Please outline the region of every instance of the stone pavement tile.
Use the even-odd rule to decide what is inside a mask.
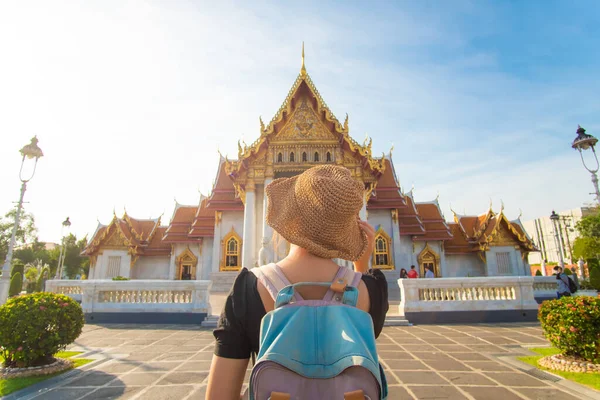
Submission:
[[[161,400],[180,400],[187,395],[193,390],[193,386],[189,385],[181,385],[179,386],[156,386],[151,388],[147,391],[142,394],[140,398],[142,399]]]
[[[503,385],[511,387],[518,387],[522,386],[529,387],[548,387],[548,384],[536,378],[530,376],[524,373],[510,372],[490,372],[484,371],[483,373],[490,378],[501,383]]]
[[[571,395],[565,392],[555,389],[546,389],[524,388],[520,388],[518,389],[514,389],[531,399],[557,400],[575,400],[579,399],[579,397]],[[600,394],[598,397],[600,398]]]
[[[132,353],[128,356],[123,359],[125,360],[146,361],[147,361],[151,360],[163,354],[164,353],[156,353],[151,350],[147,351],[149,352],[140,351],[133,353]]]
[[[165,375],[165,372],[148,373],[150,372],[142,373],[134,373],[136,372],[119,376],[118,379],[110,383],[109,386],[146,386],[151,384],[155,382]]]
[[[106,388],[101,388],[89,394],[82,398],[82,400],[90,400],[94,399],[103,400],[109,400],[116,399],[123,400],[131,398],[143,389],[143,387],[104,387]]]
[[[443,385],[448,385],[448,382],[434,372],[430,371],[402,371],[395,373],[398,377],[403,383],[408,385],[413,384],[420,384]]]
[[[480,386],[484,385],[493,386],[497,386],[497,384],[487,378],[483,375],[478,373],[466,372],[437,372],[442,376],[451,381],[452,384],[457,386],[468,385],[476,385]]]
[[[199,388],[190,395],[190,400],[204,400],[206,396],[206,392],[207,386],[205,385]]]
[[[464,361],[489,361],[491,360],[487,357],[479,353],[452,353],[451,356],[459,360]]]
[[[490,345],[472,345],[470,346],[469,346],[472,351],[486,353],[503,353],[508,352],[508,351],[498,346]]]
[[[208,360],[212,360],[213,354],[213,352],[211,351],[204,351],[197,354],[190,359],[190,361]]]
[[[465,345],[469,347],[473,345],[489,345],[490,343],[491,342],[487,341],[477,338],[466,336],[468,337],[452,337],[451,339],[460,344]]]
[[[152,360],[154,361],[186,361],[192,356],[196,353],[194,352],[186,352],[184,353],[171,353],[163,354]]]
[[[130,346],[128,345],[137,346],[135,345],[142,346],[147,346],[152,344],[156,342],[156,340],[144,338],[145,339],[134,339],[130,340],[123,344]]]
[[[461,389],[468,393],[476,400],[522,400],[522,398],[505,388],[501,387],[461,387]]]
[[[444,337],[439,336],[441,337],[428,337],[425,341],[429,344],[452,344],[457,342]]]
[[[461,362],[453,360],[437,360],[433,361],[425,362],[431,366],[438,371],[471,371],[471,368]]]
[[[392,370],[400,370],[404,371],[409,370],[429,370],[431,369],[420,361],[416,360],[384,360],[384,363]]]
[[[39,396],[35,397],[36,400],[73,400],[77,399],[95,389],[93,388],[56,388],[58,389],[53,389]]]
[[[404,387],[400,386],[389,386],[388,389],[388,395],[387,400],[404,400],[413,399],[413,398]]]
[[[98,386],[102,386],[115,379],[116,377],[115,375],[109,374],[102,371],[92,370],[90,372],[86,373],[81,377],[69,382],[64,385],[66,387],[75,387]]]
[[[97,371],[101,371],[106,373],[119,374],[128,372],[141,365],[141,363],[135,361],[131,361],[125,362],[114,361],[109,363],[99,365],[98,367],[93,370]]]
[[[504,345],[509,344],[507,345],[517,344],[518,342],[509,338],[507,338],[503,336],[487,336],[481,338],[484,339],[489,342],[495,345]],[[482,343],[472,343],[475,344],[484,344]]]
[[[434,346],[439,350],[437,351],[441,351],[449,353],[457,353],[468,352],[470,351],[469,347],[464,346],[457,344],[438,344]],[[423,351],[425,350],[420,350]]]
[[[431,345],[410,344],[407,344],[401,343],[402,347],[408,351],[413,352],[411,351],[430,352],[436,352],[439,350],[437,349]]]
[[[503,364],[493,361],[465,361],[465,364],[475,370],[487,371],[491,372],[495,372],[512,371],[512,369],[508,367]]]
[[[384,359],[393,359],[398,360],[409,359],[413,359],[415,358],[406,352],[400,351],[381,351],[378,356]]]
[[[201,384],[205,380],[208,375],[208,372],[172,372],[164,377],[155,384],[158,385],[171,385],[194,384]]]
[[[173,370],[182,364],[179,362],[159,362],[151,361],[153,362],[148,362],[141,365],[133,372],[154,372],[169,371]]]
[[[208,361],[195,361],[185,362],[178,368],[177,369],[178,372],[199,371],[209,371],[210,369],[211,361],[206,360]]]
[[[412,355],[418,360],[424,360],[428,361],[437,360],[452,360],[452,358],[446,354],[442,353],[444,352],[412,352]]]
[[[415,395],[417,399],[434,399],[463,400],[465,399],[465,396],[461,393],[454,387],[450,386],[407,386]]]

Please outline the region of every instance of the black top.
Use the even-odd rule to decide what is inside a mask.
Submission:
[[[234,359],[249,359],[252,353],[258,353],[259,347],[259,336],[261,320],[267,314],[257,288],[257,277],[245,268],[240,271],[228,296],[218,322],[217,328],[213,332],[216,342],[214,354],[220,357]],[[371,269],[361,277],[369,292],[370,304],[369,314],[373,320],[375,335],[377,338],[382,330],[386,314],[389,308],[387,282],[384,274],[379,269]]]

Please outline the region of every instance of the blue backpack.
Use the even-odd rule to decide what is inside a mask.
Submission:
[[[341,266],[333,283],[314,283],[308,282],[291,284],[276,264],[270,264],[251,270],[267,289],[275,301],[274,310],[266,314],[261,323],[259,351],[251,374],[248,391],[250,400],[313,400],[317,399],[342,400],[386,399],[388,389],[384,373],[378,359],[373,323],[370,315],[356,307],[361,274]],[[305,285],[330,287],[323,300],[303,300],[294,288]]]

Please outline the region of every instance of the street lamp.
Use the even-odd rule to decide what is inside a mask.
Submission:
[[[7,253],[5,262],[2,269],[2,275],[0,279],[0,304],[3,304],[7,300],[10,283],[10,270],[12,261],[13,251],[16,240],[16,236],[19,225],[24,196],[27,184],[34,176],[39,158],[43,157],[43,151],[37,146],[38,140],[36,136],[30,142],[20,150],[22,158],[19,174],[19,178],[22,183],[20,193],[20,197],[15,216],[15,220]],[[30,160],[34,161],[32,173],[27,177],[24,177],[23,170],[25,162]]]
[[[592,176],[592,182],[594,186],[595,192],[596,200],[600,204],[600,190],[598,184],[598,180],[597,173],[599,169],[599,165],[597,156],[595,152],[595,146],[598,141],[598,139],[591,135],[585,133],[585,129],[578,125],[577,136],[572,144],[572,149],[577,149],[580,153],[581,159],[584,166]],[[592,169],[587,166],[583,157],[583,151],[591,148],[596,164],[596,168]]]
[[[65,242],[65,238],[64,231],[66,228],[68,230],[71,225],[71,223],[69,219],[69,217],[67,217],[64,222],[63,220],[61,231],[62,241],[61,251],[60,252],[55,279],[61,279],[63,266],[64,266],[64,260],[66,256]]]
[[[560,217],[553,209],[551,216],[549,217],[553,224],[556,242],[558,246],[558,251],[560,263],[560,267],[564,269],[564,264],[563,255],[562,244],[560,240],[558,222],[560,218]]]

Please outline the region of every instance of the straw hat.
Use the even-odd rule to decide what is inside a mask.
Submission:
[[[351,261],[357,260],[364,254],[368,245],[367,237],[358,224],[358,214],[363,205],[364,186],[358,181],[352,178],[349,169],[340,166],[325,165],[312,168],[297,176],[277,179],[267,186],[266,191],[268,204],[266,222],[290,243],[297,245],[322,258],[339,258]]]

